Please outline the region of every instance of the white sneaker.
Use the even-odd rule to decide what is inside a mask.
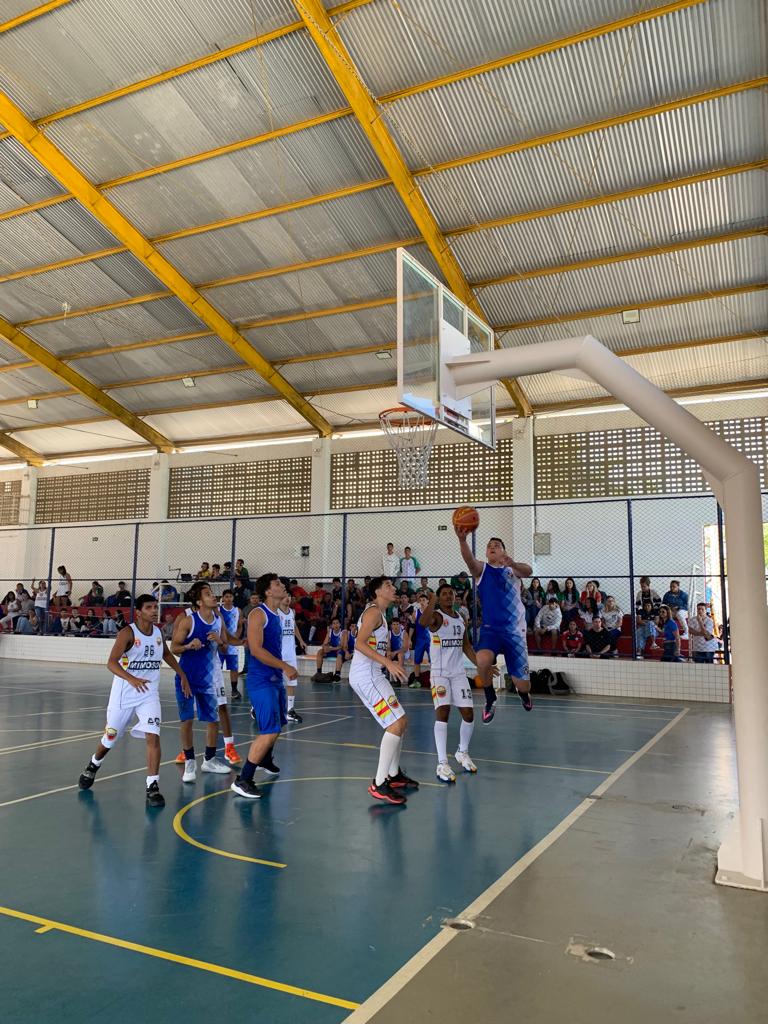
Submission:
[[[201,769],[203,772],[207,772],[219,774],[228,774],[232,769],[223,761],[217,757],[214,757],[210,759],[204,759],[202,763]]]
[[[186,783],[191,783],[196,781],[196,763],[194,759],[190,760],[185,760],[184,771],[182,778],[182,781]]]
[[[467,773],[476,773],[478,769],[468,754],[468,753],[457,750],[455,754],[455,758],[457,762],[463,769]]]
[[[439,762],[436,769],[436,776],[439,781],[450,784],[451,783],[455,783],[456,779],[455,775],[448,762]]]

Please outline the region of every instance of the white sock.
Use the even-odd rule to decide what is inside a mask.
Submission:
[[[385,781],[389,773],[392,759],[395,753],[399,753],[399,748],[400,738],[395,734],[385,731],[382,738],[380,749],[380,754],[375,779],[376,784],[379,785]]]
[[[232,736],[226,736],[225,735],[224,740],[225,745],[235,744],[234,743],[234,737]]]
[[[466,721],[462,719],[460,727],[459,750],[464,753],[468,753],[468,748],[474,729],[474,721]]]
[[[287,695],[287,708],[289,711],[293,710],[295,703],[295,695]]]
[[[398,736],[398,744],[396,750],[393,754],[391,759],[388,773],[390,777],[397,775],[400,768],[400,758],[403,742],[403,736]]]
[[[147,789],[155,782],[159,782],[159,775],[148,775],[146,783]]]
[[[99,766],[103,763],[104,758],[99,759],[94,754],[91,758],[91,761],[94,765]]]
[[[434,734],[437,753],[439,763],[447,762],[447,745],[448,723],[441,721],[435,721],[434,730]]]

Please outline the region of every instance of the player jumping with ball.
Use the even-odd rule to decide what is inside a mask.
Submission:
[[[482,608],[482,622],[477,650],[478,676],[484,688],[486,703],[482,717],[484,723],[491,722],[495,713],[494,705],[497,699],[493,682],[493,667],[497,656],[503,652],[507,670],[526,711],[532,710],[526,636],[526,618],[521,593],[521,578],[532,576],[532,567],[525,563],[516,562],[507,554],[503,540],[493,537],[487,544],[485,562],[479,561],[471,551],[466,537],[478,527],[453,525],[459,540],[462,557],[476,582]]]

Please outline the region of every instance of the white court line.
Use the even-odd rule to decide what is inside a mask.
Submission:
[[[572,812],[460,913],[455,917],[472,919],[478,916],[581,817],[594,805],[595,799],[599,798],[681,720],[689,711],[686,707],[679,714],[592,791]],[[344,1024],[366,1024],[388,1003],[443,949],[460,933],[455,930],[445,927],[417,953],[397,972],[345,1019]]]
[[[43,797],[79,788],[78,784],[73,784],[11,800],[0,803],[0,808],[6,807]],[[111,779],[118,778],[128,775],[142,772],[146,773],[146,764],[141,767],[109,775],[99,777],[99,782],[102,783]],[[291,731],[294,733],[313,729],[337,722],[347,720],[349,716],[344,716],[328,722],[322,722],[306,726],[302,726]],[[250,738],[235,744],[237,746],[250,745],[254,738]],[[176,763],[174,759],[161,762],[161,767]]]
[[[609,720],[628,721],[633,719],[641,721],[652,721],[657,720],[666,722],[671,720],[671,715],[667,714],[647,715],[628,715],[608,713],[604,714],[557,707],[547,710],[545,714],[567,714]],[[435,712],[430,699],[430,703],[423,702],[423,706],[400,702],[408,714]],[[370,715],[359,701],[354,703],[337,704],[333,705],[327,703],[321,706],[336,709],[343,709],[356,708],[366,716]],[[314,709],[313,705],[298,704],[296,710],[300,713]],[[517,712],[517,708],[513,705],[499,707],[498,712],[509,710]],[[482,702],[473,705],[478,708],[482,706]],[[542,706],[537,703],[535,707],[540,710]],[[518,711],[523,712],[522,704]],[[664,709],[651,709],[660,711]]]

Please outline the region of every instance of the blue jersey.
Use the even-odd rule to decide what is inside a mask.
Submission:
[[[416,613],[414,624],[414,639],[417,643],[420,641],[424,642],[430,638],[430,631],[421,624],[422,612],[420,608]]]
[[[331,629],[327,643],[329,647],[334,648],[341,648],[342,635],[340,631],[337,632],[332,630]]]
[[[394,653],[402,649],[403,645],[403,634],[402,629],[398,634],[390,630],[390,650]]]
[[[186,675],[192,688],[196,690],[214,689],[214,669],[217,646],[216,641],[208,641],[208,634],[212,632],[220,634],[221,620],[215,613],[212,622],[208,623],[196,611],[188,614],[192,618],[193,627],[185,641],[187,645],[197,638],[201,643],[200,649],[184,651],[179,658],[179,663]]]
[[[265,619],[262,644],[265,650],[275,658],[282,661],[282,623],[278,612],[272,612],[264,603],[257,606],[264,614]],[[251,655],[248,660],[247,677],[248,685],[270,685],[278,687],[282,685],[283,677],[282,668],[278,669],[260,662],[257,658]]]
[[[504,566],[498,567],[485,563],[476,589],[482,606],[482,618],[483,626],[506,633],[525,633],[526,627],[525,609],[522,601],[520,580],[511,568]]]
[[[354,653],[356,637],[350,632],[348,632],[347,637],[347,648],[349,655]]]
[[[220,606],[219,611],[227,631],[232,636],[236,635],[240,619],[240,609],[234,606],[230,609]],[[235,656],[238,652],[236,645],[228,645],[227,649],[227,653]]]

